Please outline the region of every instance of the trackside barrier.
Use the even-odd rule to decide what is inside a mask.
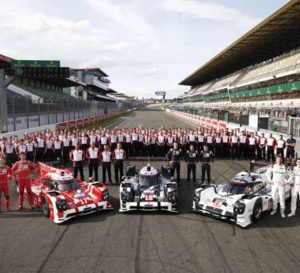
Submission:
[[[225,129],[227,128],[227,124],[219,121],[208,118],[203,117],[187,113],[185,113],[178,111],[173,110],[169,112],[179,118],[195,124],[202,127],[209,129],[216,130]]]
[[[16,136],[19,138],[23,137],[24,134],[39,131],[44,131],[48,129],[53,132],[56,130],[64,130],[64,129],[68,130],[72,130],[86,126],[101,121],[114,117],[121,115],[124,112],[115,112],[113,113],[106,114],[99,116],[93,117],[75,120],[69,121],[70,122],[65,122],[54,124],[37,127],[11,132],[3,134],[4,137]]]

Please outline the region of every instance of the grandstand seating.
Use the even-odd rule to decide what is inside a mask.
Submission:
[[[23,96],[23,95],[16,92],[12,90],[8,89],[6,89],[7,91],[7,98],[10,99],[16,98],[20,99],[21,98],[25,98],[25,96]]]
[[[16,89],[26,91],[22,94],[29,93],[32,97],[33,101],[37,102],[40,98],[44,99],[63,100],[78,100],[77,98],[73,97],[72,96],[61,91],[48,89],[44,88],[30,86],[15,82],[12,84],[12,88]],[[16,87],[18,88],[14,88],[14,86]]]
[[[300,61],[300,52],[297,52],[297,53],[290,56],[284,56],[274,60],[274,61],[270,63],[264,64],[256,68],[251,68],[247,74],[236,84],[238,85],[243,84],[249,82],[256,82],[262,79],[266,78],[271,77],[271,78],[280,74],[295,70],[298,65],[299,67]]]

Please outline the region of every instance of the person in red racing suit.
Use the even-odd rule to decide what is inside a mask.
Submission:
[[[8,179],[11,175],[11,168],[6,165],[5,164],[5,160],[3,156],[0,156],[0,214],[1,212],[1,200],[2,192],[4,193],[5,199],[6,212],[11,212],[9,198],[9,190]]]
[[[28,195],[29,209],[33,210],[32,202],[31,181],[30,174],[32,169],[34,174],[35,172],[36,174],[37,167],[31,162],[27,160],[26,159],[26,153],[22,152],[20,155],[21,160],[16,162],[13,166],[12,169],[12,173],[15,177],[16,172],[17,173],[16,177],[18,180],[19,186],[18,184],[19,190],[19,204],[18,211],[22,210],[23,209],[24,191],[25,186]]]

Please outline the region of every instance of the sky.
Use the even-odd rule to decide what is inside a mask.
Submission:
[[[110,87],[117,91],[127,95],[142,98],[156,98],[155,91],[166,91],[166,99],[178,97],[188,91],[190,87],[177,85],[184,79],[248,31],[289,1],[285,0],[107,0],[0,0],[0,54],[8,56],[18,60],[61,60],[61,66],[76,68],[99,67],[109,76],[112,83]]]

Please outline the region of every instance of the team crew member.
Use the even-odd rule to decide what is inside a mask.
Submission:
[[[36,148],[35,143],[32,138],[29,138],[27,142],[25,143],[26,147],[27,155],[27,159],[32,162],[36,161],[35,160]]]
[[[229,159],[230,157],[229,139],[229,138],[228,134],[225,134],[225,132],[222,136],[222,146],[223,154],[223,158],[225,158]]]
[[[98,173],[99,161],[99,157],[100,149],[97,147],[95,142],[92,142],[90,147],[87,149],[86,154],[88,160],[89,174],[89,181],[92,181],[93,179],[93,171],[94,173],[94,181],[98,181]],[[103,182],[105,182],[104,180]]]
[[[176,170],[177,181],[179,185],[180,183],[180,159],[182,155],[182,153],[181,149],[178,148],[178,143],[174,141],[173,148],[170,149],[166,156],[166,157],[170,164],[171,168],[171,176],[174,176],[175,170]]]
[[[207,173],[208,184],[210,184],[211,180],[211,169],[210,162],[214,162],[214,156],[211,150],[210,152],[207,145],[206,146],[205,144],[203,152],[202,150],[200,156],[202,163],[202,177],[201,181],[203,185],[205,179],[205,175],[206,171]]]
[[[33,201],[31,187],[31,180],[30,176],[31,172],[32,169],[34,174],[38,168],[31,162],[27,160],[26,159],[26,153],[22,152],[20,155],[21,160],[16,162],[12,168],[12,175],[15,176],[18,181],[19,199],[19,204],[18,211],[22,210],[23,208],[24,194],[24,189],[26,186],[26,190],[28,195],[29,209],[33,211],[33,205],[32,207]]]
[[[104,145],[104,149],[100,154],[100,160],[102,164],[102,179],[103,183],[106,183],[106,172],[107,172],[110,185],[111,183],[112,185],[111,172],[111,166],[112,154],[110,150],[108,145]]]
[[[89,140],[88,135],[87,135],[84,133],[83,132],[80,139],[81,149],[84,149],[82,150],[86,151],[89,145]]]
[[[270,161],[271,156],[272,158],[272,162],[275,162],[275,158],[274,151],[276,145],[276,141],[274,137],[273,139],[271,132],[269,135],[269,138],[266,139],[267,145],[267,159],[269,163]]]
[[[190,145],[189,149],[186,154],[185,156],[185,160],[187,164],[187,182],[189,185],[190,181],[190,175],[192,171],[193,180],[193,183],[196,184],[196,163],[198,162],[199,158],[198,153],[195,149],[194,145]]]
[[[145,135],[144,134],[143,143],[143,152],[142,154],[146,156],[150,156],[151,154],[150,148],[151,146],[151,137],[148,131],[147,131]]]
[[[290,162],[290,158],[292,161],[292,165],[294,165],[295,151],[296,140],[293,138],[293,134],[290,134],[289,137],[286,142],[287,147],[286,156],[287,160],[287,164],[291,163]]]
[[[222,156],[222,138],[221,138],[219,133],[218,132],[215,138],[215,155],[217,158],[221,158]]]
[[[110,138],[110,149],[113,150],[117,147],[118,140],[118,136],[116,135],[114,130],[113,130],[111,135]]]
[[[69,158],[70,148],[71,140],[66,136],[64,136],[62,141],[63,151],[63,163],[66,164],[69,162]]]
[[[272,215],[276,214],[277,210],[278,196],[279,195],[281,214],[281,215],[284,219],[285,215],[284,211],[285,209],[285,186],[287,185],[286,180],[288,179],[289,175],[286,168],[282,163],[282,157],[277,155],[276,160],[277,164],[275,164],[267,170],[266,175],[269,182],[272,186],[272,187],[273,209],[271,213],[271,215]],[[291,180],[291,176],[289,180]]]
[[[6,144],[5,144],[2,152],[4,155],[6,159],[7,165],[11,167],[12,167],[12,166],[15,162],[15,155],[16,153],[14,145],[13,146],[12,142],[10,138]]]
[[[53,157],[54,153],[53,142],[52,138],[47,138],[46,143],[46,147],[45,151],[46,161],[49,161],[54,160],[54,155]]]
[[[157,152],[157,156],[163,156],[165,152],[165,137],[164,137],[162,132],[160,132],[156,140],[157,142],[156,150]]]
[[[276,151],[276,155],[281,155],[281,156],[283,160],[283,164],[284,162],[284,157],[285,141],[283,140],[283,136],[281,135],[280,134],[278,141],[277,139]]]
[[[251,131],[250,137],[248,139],[248,144],[249,158],[251,159],[255,159],[256,144],[257,144],[255,136],[254,138],[254,133],[252,132]]]
[[[116,184],[118,184],[121,180],[123,176],[123,164],[124,160],[126,157],[126,151],[122,148],[121,143],[117,143],[117,148],[113,150],[112,155],[112,157],[114,161],[115,180]],[[120,174],[120,181],[119,178],[119,172]]]
[[[20,142],[19,146],[18,144],[16,149],[17,151],[18,158],[20,158],[20,154],[23,153],[27,153],[27,147],[24,143],[24,140],[22,139],[21,138]]]
[[[6,212],[11,212],[10,206],[9,195],[9,190],[8,179],[10,175],[11,177],[11,170],[9,166],[5,165],[5,160],[3,156],[1,154],[0,157],[0,214],[1,212],[1,204],[2,192],[4,193],[5,201]]]
[[[290,217],[295,216],[297,205],[297,200],[299,195],[300,197],[300,159],[297,159],[297,163],[296,161],[297,166],[294,167],[293,172],[293,183],[290,184],[292,188],[291,193],[291,213],[287,216]]]
[[[239,157],[245,159],[247,158],[247,136],[243,130],[241,134],[239,137]]]
[[[62,161],[62,154],[63,146],[63,142],[58,139],[58,138],[57,136],[53,143],[54,152],[54,156],[56,160],[59,159],[61,163]]]
[[[37,138],[37,146],[36,161],[44,162],[42,161],[44,161],[45,145],[45,140],[39,136]]]
[[[178,137],[179,148],[183,151],[181,152],[185,154],[186,150],[186,135],[185,137],[184,132],[180,132],[180,135]]]
[[[73,163],[74,173],[74,178],[77,178],[78,172],[79,170],[80,174],[80,179],[84,181],[83,167],[83,162],[85,158],[85,154],[83,150],[80,149],[80,145],[81,144],[77,143],[74,149],[70,152],[69,157]]]
[[[230,139],[231,153],[231,157],[232,159],[236,158],[237,159],[239,155],[238,150],[239,142],[239,138],[236,133],[236,131],[231,137],[230,135]]]
[[[198,150],[200,153],[203,149],[203,145],[204,146],[206,140],[204,135],[203,132],[199,132],[201,133],[198,135],[197,139],[198,143],[197,141]]]
[[[258,149],[258,159],[262,159],[265,160],[266,158],[266,139],[264,135],[264,133],[262,133],[260,139],[259,138]]]
[[[210,152],[211,150],[213,153],[214,149],[214,143],[215,139],[214,141],[214,135],[213,137],[211,133],[207,136],[206,137],[206,144]]]

